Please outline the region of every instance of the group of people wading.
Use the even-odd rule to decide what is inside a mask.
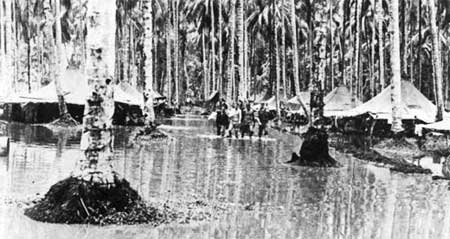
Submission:
[[[268,134],[266,129],[270,118],[270,112],[266,108],[265,104],[261,104],[260,109],[255,111],[251,107],[250,103],[245,104],[241,101],[237,104],[232,104],[229,109],[228,106],[224,101],[220,101],[216,107],[216,123],[217,135],[225,137],[233,137],[233,135],[237,138],[247,135],[252,138],[254,130],[257,125],[258,129],[258,137],[263,137],[261,136]]]

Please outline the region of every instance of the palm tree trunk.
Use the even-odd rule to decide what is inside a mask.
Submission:
[[[375,1],[377,0],[371,0],[371,10],[373,18],[372,17],[371,46],[370,50],[371,54],[370,63],[371,65],[370,70],[371,68],[370,87],[370,98],[374,96],[376,94],[375,85],[376,78],[375,65],[375,54],[376,44],[375,46],[376,40],[376,21],[375,16],[376,12]]]
[[[62,90],[61,85],[61,75],[63,70],[62,67],[62,58],[61,60],[62,52],[61,26],[60,9],[60,1],[55,1],[55,22],[56,28],[55,26],[56,38],[56,45],[55,43],[56,48],[55,52],[56,58],[56,65],[54,69],[55,71],[55,81],[56,93],[58,98],[58,102],[60,117],[65,118],[63,117],[67,117],[68,113],[67,107]]]
[[[216,55],[215,48],[215,19],[214,4],[214,0],[210,0],[211,18],[211,30],[210,34],[211,44],[211,81],[213,85],[213,91],[217,90],[216,76],[215,73],[215,53]]]
[[[219,69],[218,88],[218,90],[220,94],[221,97],[223,97],[223,53],[222,30],[223,24],[222,5],[222,1],[218,1],[219,9],[219,27],[218,31],[219,35],[219,46],[218,53]]]
[[[421,59],[422,45],[422,6],[422,0],[419,0],[418,5],[419,3],[418,18],[419,30],[418,34],[419,34],[417,57],[418,65],[418,89],[421,90],[422,86],[422,63]]]
[[[334,89],[335,85],[334,68],[334,64],[333,60],[334,56],[334,31],[332,21],[333,23],[333,5],[331,1],[329,3],[329,15],[328,22],[329,20],[330,39],[330,61],[329,65],[330,69],[330,75],[331,81],[330,79],[331,85],[331,89]]]
[[[400,40],[399,17],[399,7],[398,0],[391,0],[391,38],[391,51],[390,58],[391,56],[392,81],[391,88],[392,86],[392,125],[391,129],[395,134],[403,130],[401,114],[400,110],[401,100],[401,67],[400,44]]]
[[[207,55],[206,45],[206,41],[205,37],[206,33],[206,28],[202,31],[201,35],[202,34],[202,57],[203,70],[204,90],[204,97],[205,101],[207,99],[209,94],[208,73],[208,63],[206,53]]]
[[[80,173],[82,178],[87,181],[92,181],[105,184],[114,180],[114,175],[112,166],[110,162],[113,157],[113,135],[112,118],[114,114],[114,89],[112,79],[109,77],[114,74],[115,60],[114,48],[115,40],[115,28],[116,4],[98,6],[104,2],[96,1],[91,1],[87,3],[88,10],[99,10],[97,11],[89,11],[88,19],[93,19],[88,24],[87,28],[86,43],[91,49],[102,49],[101,53],[90,54],[86,60],[86,67],[87,81],[90,92],[86,100],[85,109],[85,113],[83,119],[83,132],[80,144],[86,156],[86,161],[81,162],[80,169]],[[98,124],[102,126],[99,130]]]
[[[153,58],[152,54],[153,40],[153,25],[152,0],[143,0],[144,16],[144,54],[146,55],[144,65],[144,71],[145,93],[144,97],[145,101],[144,103],[145,105],[143,110],[145,118],[145,127],[151,127],[155,120],[155,115],[153,105]]]
[[[244,0],[238,0],[236,8],[237,8],[237,30],[238,48],[239,70],[239,98],[243,100],[246,99],[245,92],[245,62],[244,53],[245,55],[244,48],[244,37],[245,33],[244,24],[244,10],[243,3],[244,5]]]
[[[436,8],[434,0],[428,0],[429,5],[431,30],[433,51],[432,52],[434,68],[434,76],[436,84],[436,92],[435,92],[437,100],[436,105],[437,103],[437,113],[436,120],[439,121],[443,119],[444,107],[443,92],[442,81],[443,83],[442,68],[441,51],[440,46],[438,29],[436,23]]]
[[[293,55],[293,67],[294,81],[295,91],[297,98],[305,112],[305,113],[308,119],[309,117],[309,111],[300,96],[300,92],[299,71],[299,61],[297,35],[296,19],[295,6],[295,2],[294,0],[290,0],[290,13],[292,27]]]
[[[179,98],[179,8],[179,0],[173,0],[173,10],[174,16],[173,20],[174,20],[173,26],[174,36],[174,71],[175,91],[175,100],[177,107],[180,103]]]
[[[230,0],[230,24],[231,24],[230,28],[231,28],[229,36],[230,36],[230,45],[228,54],[229,54],[228,58],[229,62],[228,78],[227,87],[227,100],[230,104],[234,99],[233,94],[234,71],[234,54],[235,50],[234,45],[235,45],[234,41],[236,28],[236,10],[235,3],[236,5],[236,0]]]
[[[280,52],[279,36],[278,31],[279,33],[275,23],[275,55],[276,65],[275,69],[276,71],[276,109],[278,122],[276,123],[280,123],[281,118],[280,105],[280,80],[281,82],[280,75]]]
[[[281,23],[281,67],[282,67],[281,71],[281,75],[283,92],[283,99],[287,99],[287,94],[286,75],[286,47],[285,45],[286,39],[285,16],[284,12],[285,10],[285,0],[282,0],[281,9],[281,18],[282,16]]]
[[[378,43],[379,63],[379,72],[380,91],[384,89],[385,85],[384,72],[384,44],[383,17],[383,12],[382,1],[384,0],[376,0],[377,2],[377,10],[376,14],[378,31]]]
[[[11,89],[13,92],[17,89],[14,88],[13,80],[12,82],[13,76],[13,68],[12,61],[13,57],[11,49],[12,49],[12,44],[14,44],[12,41],[12,32],[11,11],[12,11],[11,6],[11,0],[6,0],[5,3],[4,15],[5,21],[3,21],[5,28],[5,33],[4,31],[5,37],[4,36],[5,42],[5,57],[4,61],[5,67],[4,75],[3,75],[6,80],[6,85],[7,89]]]
[[[361,80],[360,69],[361,68],[360,64],[361,62],[360,57],[360,53],[361,27],[361,18],[362,0],[356,0],[357,2],[356,9],[356,13],[355,18],[356,16],[356,21],[355,52],[355,70],[354,81],[355,85],[353,93],[352,101],[356,101],[356,99],[360,93],[359,90]]]
[[[166,91],[168,102],[171,103],[172,99],[172,55],[171,50],[172,46],[171,41],[171,29],[170,18],[166,20],[165,26],[166,42],[166,85],[167,93]],[[166,5],[169,10],[169,4],[170,3],[166,2],[167,5]]]

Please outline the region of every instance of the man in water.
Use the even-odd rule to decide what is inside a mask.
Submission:
[[[263,134],[266,135],[267,133],[266,129],[268,121],[269,121],[269,116],[267,111],[265,107],[265,104],[261,104],[260,110],[257,113],[256,121],[259,127],[258,128],[258,136],[260,139]]]
[[[241,108],[236,106],[236,104],[233,104],[232,108],[229,113],[230,121],[229,127],[228,130],[228,137],[231,137],[234,131],[236,139],[237,138],[239,138],[238,131],[240,125],[242,114]]]
[[[250,104],[248,103],[247,102],[246,107],[243,111],[242,109],[241,131],[241,135],[242,139],[244,137],[247,132],[251,140],[253,133],[253,128],[255,121],[254,112],[251,108]]]
[[[224,105],[222,105],[221,109],[217,111],[216,121],[217,135],[219,135],[224,136],[225,132],[229,125],[229,118],[227,112],[226,113],[227,108],[226,104]]]

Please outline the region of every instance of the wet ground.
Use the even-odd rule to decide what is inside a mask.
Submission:
[[[226,203],[231,208],[221,219],[207,222],[196,222],[189,224],[171,224],[153,228],[145,225],[100,227],[96,226],[48,224],[34,221],[23,215],[23,202],[45,193],[53,183],[68,176],[79,158],[83,156],[79,149],[79,133],[62,132],[54,133],[44,127],[16,125],[9,126],[6,131],[12,140],[9,157],[0,158],[0,238],[75,238],[109,238],[113,239],[132,238],[384,238],[450,238],[450,195],[447,181],[433,181],[426,175],[405,175],[355,159],[332,150],[331,155],[344,165],[340,168],[327,169],[285,166],[282,162],[289,159],[293,149],[299,145],[295,137],[283,141],[269,138],[249,140],[224,139],[215,137],[213,127],[203,120],[178,119],[165,121],[161,128],[172,136],[170,140],[161,140],[145,146],[133,145],[127,138],[132,129],[122,128],[116,131],[116,169],[127,178],[147,201],[187,201],[200,200]]]

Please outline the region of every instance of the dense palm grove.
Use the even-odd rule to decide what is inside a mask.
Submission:
[[[395,91],[399,94],[400,79],[410,81],[438,106],[440,119],[449,91],[450,49],[448,28],[450,7],[447,1],[421,0],[417,1],[395,0],[332,0],[328,1],[294,0],[116,0],[115,62],[115,81],[128,82],[139,89],[153,89],[168,97],[170,103],[183,104],[189,98],[193,98],[198,102],[205,100],[212,92],[219,91],[227,101],[251,99],[262,93],[277,96],[277,103],[314,88],[329,92],[336,86],[344,84],[349,86],[355,99],[366,101],[392,83]],[[0,15],[2,20],[0,33],[2,85],[3,91],[32,91],[45,85],[58,76],[57,59],[61,59],[62,67],[85,70],[86,48],[87,0],[61,0],[61,10],[54,0],[1,0]],[[398,102],[398,95],[393,94],[393,103]]]

